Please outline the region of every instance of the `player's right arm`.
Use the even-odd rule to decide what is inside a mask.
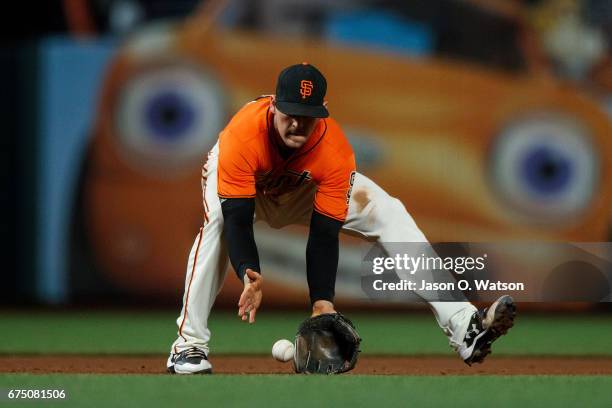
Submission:
[[[225,198],[221,205],[224,219],[223,233],[231,264],[239,277],[244,282],[244,288],[238,303],[239,308],[238,315],[245,321],[249,316],[249,323],[254,323],[256,312],[260,305],[262,297],[262,285],[263,281],[260,271],[259,259],[253,231],[253,221],[255,202],[255,198]]]
[[[221,200],[221,206],[224,220],[223,233],[231,264],[239,277],[245,285],[239,301],[239,315],[244,321],[249,315],[249,323],[254,322],[255,314],[261,302],[262,294],[261,290],[262,282],[258,253],[253,232],[253,222],[255,207],[255,185],[256,155],[234,135],[226,131],[220,137],[218,169],[218,194]]]
[[[253,221],[255,205],[255,198],[226,198],[221,204],[224,221],[223,232],[227,249],[228,249],[230,261],[239,278],[243,281],[247,268],[260,273],[259,259],[253,231]]]

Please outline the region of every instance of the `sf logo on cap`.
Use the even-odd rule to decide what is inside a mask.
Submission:
[[[302,95],[302,99],[306,99],[306,97],[310,96],[312,93],[313,86],[312,81],[308,80],[302,80],[300,83],[300,94]]]

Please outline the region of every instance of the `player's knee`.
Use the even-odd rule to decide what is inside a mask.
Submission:
[[[401,201],[394,197],[388,196],[387,204],[385,210],[386,219],[390,222],[396,222],[404,217],[408,214],[404,205]]]
[[[378,205],[378,210],[381,214],[381,216],[388,219],[392,219],[405,213],[406,210],[402,202],[398,199],[394,197],[388,195],[382,200],[382,205]]]
[[[384,225],[392,225],[400,223],[408,214],[405,207],[402,202],[398,199],[387,195],[384,200],[379,200],[375,206],[376,218],[378,222]]]

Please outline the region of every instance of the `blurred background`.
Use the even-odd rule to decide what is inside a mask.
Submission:
[[[219,1],[173,0],[51,0],[23,7],[8,17],[0,51],[4,132],[1,164],[4,278],[0,290],[0,302],[6,305],[103,305],[180,307],[187,256],[203,219],[199,171],[220,130],[241,106],[259,95],[273,93],[277,74],[283,67],[307,60],[327,75],[329,109],[345,130],[356,153],[358,169],[402,201],[428,238],[434,242],[612,242],[612,3],[605,0],[421,0],[409,1],[239,0]],[[267,280],[266,303],[267,307],[308,307],[304,260],[306,236],[302,228],[278,231],[257,224],[256,235]],[[343,240],[337,290],[342,305],[360,307],[361,242],[347,238]],[[611,270],[587,268],[594,292],[610,294]],[[239,297],[240,283],[230,272],[217,306],[233,306]],[[579,282],[580,270],[574,270],[569,282]],[[528,260],[515,266],[529,269]],[[557,304],[557,308],[586,307]]]

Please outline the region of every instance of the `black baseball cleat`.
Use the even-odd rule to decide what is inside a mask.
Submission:
[[[212,374],[212,366],[208,360],[204,351],[195,347],[192,347],[177,354],[172,353],[167,360],[167,372],[174,374]]]
[[[516,308],[512,297],[505,295],[496,300],[490,307],[480,311],[476,311],[471,317],[462,343],[457,350],[459,354],[466,364],[471,365],[475,363],[482,363],[487,355],[491,353],[491,344],[501,336],[506,334],[513,325],[516,312]]]

